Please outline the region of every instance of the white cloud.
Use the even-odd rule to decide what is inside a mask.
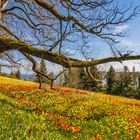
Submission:
[[[63,50],[63,53],[68,55],[72,55],[76,53],[76,50],[74,50],[66,48],[67,49]]]
[[[136,48],[140,47],[140,42],[136,42],[131,40],[125,39],[123,40],[121,40],[120,45],[123,46],[124,46],[135,49]]]
[[[128,66],[129,70],[132,71],[133,70],[133,66],[135,66],[135,70],[139,72],[140,72],[140,60],[134,60],[132,61],[123,61],[123,63],[117,62],[113,62],[105,64],[103,64],[99,65],[100,70],[108,71],[111,65],[115,68],[116,71],[122,71],[124,66]]]
[[[116,26],[115,31],[116,34],[124,32],[129,29],[129,27],[126,23],[125,25]]]

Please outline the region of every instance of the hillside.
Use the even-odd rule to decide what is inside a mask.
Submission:
[[[82,90],[73,89],[62,87],[56,87],[51,91],[47,85],[47,91],[42,90],[38,90],[38,86],[36,83],[13,79],[0,76],[0,140],[38,140],[103,140],[140,140],[140,101],[126,98],[108,95],[101,93],[90,92]]]
[[[5,84],[18,85],[27,85],[28,86],[32,85],[36,85],[38,84],[33,82],[27,81],[26,81],[15,79],[2,76],[0,76],[0,84]]]

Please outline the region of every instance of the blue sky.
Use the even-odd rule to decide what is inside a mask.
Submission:
[[[127,36],[119,39],[120,43],[118,47],[118,45],[115,45],[116,48],[119,47],[118,49],[119,51],[119,48],[123,50],[130,50],[134,52],[134,54],[140,54],[140,22],[140,13],[138,16],[133,18],[134,19],[125,24],[121,26],[117,27],[116,28],[116,32],[126,31],[127,29],[128,33]],[[96,38],[91,38],[90,43],[89,41],[89,46],[92,46],[92,49],[88,51],[92,52],[90,57],[94,58],[98,58],[107,57],[112,55],[112,53],[109,46],[100,39],[99,38],[95,39]],[[130,4],[131,2],[131,1],[133,2],[133,6],[140,6],[140,0],[118,0],[120,3],[121,4]],[[80,55],[77,55],[74,57],[79,58],[84,58]],[[68,50],[71,52],[73,52],[73,50]]]
[[[133,18],[133,20],[132,20],[118,28],[116,29],[119,31],[123,31],[128,30],[128,36],[125,37],[120,39],[120,43],[119,45],[121,49],[126,50],[126,49],[129,50],[133,51],[133,54],[140,54],[140,13],[138,16]],[[124,64],[116,63],[109,63],[104,65],[98,66],[102,69],[107,69],[112,65],[118,70],[122,69],[124,65],[127,65],[131,71],[134,65],[136,69],[136,71],[140,71],[140,60],[138,61],[127,61],[122,63]],[[97,57],[106,57],[111,55],[111,51],[108,46],[103,46],[105,45],[101,42],[98,42],[98,45],[95,47],[98,48],[97,53],[94,55]],[[130,2],[132,1],[134,6],[140,6],[140,0],[119,0],[121,4],[124,3]],[[92,46],[92,43],[91,44]]]
[[[129,31],[129,36],[126,37],[121,39],[120,47],[121,46],[125,48],[127,48],[135,52],[133,53],[136,54],[140,54],[140,15],[138,15],[138,16],[133,19],[133,20],[126,24],[122,27],[122,30],[125,29],[123,30],[128,29]],[[140,61],[127,61],[129,62],[124,62],[124,64],[122,65],[118,63],[115,63],[114,66],[119,69],[120,68],[124,65],[127,65],[131,71],[132,69],[132,67],[135,66],[137,71],[140,71]],[[132,0],[132,3],[133,1],[135,6],[140,6],[140,0]],[[122,2],[127,1],[129,0],[120,0]]]
[[[140,15],[139,15],[133,20],[129,22],[131,23],[127,24],[130,31],[130,36],[125,39],[128,39],[130,41],[132,41],[135,45],[135,43],[139,43],[140,44]],[[138,6],[139,5],[140,7],[140,0],[133,0],[136,6],[137,5]],[[139,51],[140,53],[140,46],[137,48]]]
[[[129,36],[126,37],[121,39],[121,41],[120,46],[124,48],[124,49],[126,48],[131,50],[134,51],[134,54],[140,54],[140,15],[139,15],[133,19],[133,20],[128,23],[127,23],[116,30],[129,30]],[[94,40],[93,42],[95,45],[96,52],[95,56],[98,57],[106,57],[110,54],[111,50],[110,52],[107,46],[105,46],[103,48],[103,44],[102,42],[98,42],[97,48]],[[140,71],[140,61],[128,61],[130,62],[126,62],[122,65],[123,64],[118,63],[112,64],[118,69],[119,69],[123,67],[123,65],[125,65],[129,66],[129,67],[131,70],[134,65],[136,66],[136,70],[139,71]],[[57,71],[61,68],[57,65],[53,65],[49,63],[47,63],[48,65],[48,70],[51,71]],[[138,6],[139,5],[140,7],[140,0],[130,0],[135,3],[133,4],[136,6]],[[131,1],[129,0],[119,0],[121,4],[122,3],[126,3]],[[21,71],[24,73],[29,73],[23,70]],[[108,68],[110,64],[107,64],[106,68],[108,65]]]

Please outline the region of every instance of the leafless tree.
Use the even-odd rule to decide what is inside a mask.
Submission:
[[[0,53],[6,53],[12,50],[16,50],[20,53],[24,55],[28,60],[32,62],[34,71],[39,72],[36,68],[36,61],[33,57],[38,57],[63,66],[67,68],[74,67],[89,67],[93,65],[103,64],[109,62],[120,62],[128,60],[136,60],[140,59],[140,55],[131,55],[129,52],[126,54],[121,53],[118,49],[115,49],[120,37],[124,37],[125,33],[123,32],[115,32],[115,28],[124,24],[128,22],[132,19],[139,14],[139,7],[133,7],[133,4],[131,3],[127,5],[122,5],[116,0],[64,0],[14,0],[0,0],[0,8],[1,6],[0,15],[1,20],[0,25]],[[76,50],[79,42],[83,40],[83,38],[88,40],[88,38],[96,41],[96,37],[107,43],[110,47],[114,55],[110,57],[98,59],[94,58],[92,61],[88,60],[83,61],[83,60],[76,59],[65,54],[66,49],[71,50],[69,51]]]

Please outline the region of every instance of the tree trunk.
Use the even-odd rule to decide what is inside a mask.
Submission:
[[[40,75],[38,73],[37,75],[39,83],[39,89],[42,89],[42,80]]]
[[[50,87],[52,90],[53,88],[53,84],[54,80],[51,80]]]

